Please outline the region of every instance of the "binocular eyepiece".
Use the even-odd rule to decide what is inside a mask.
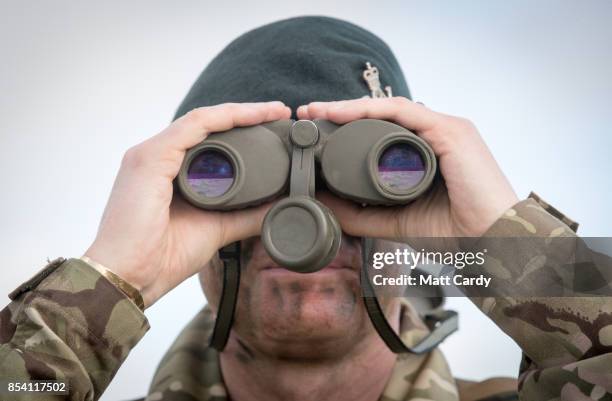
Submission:
[[[275,204],[266,215],[261,235],[264,246],[272,259],[280,265],[296,272],[309,273],[321,269],[332,261],[340,247],[341,229],[331,211],[315,199],[315,165],[319,165],[322,178],[329,190],[341,197],[366,205],[394,205],[408,203],[422,194],[431,186],[437,167],[434,153],[425,141],[401,126],[383,120],[363,119],[340,126],[324,120],[283,120],[251,127],[235,128],[225,132],[212,134],[201,143],[188,151],[177,178],[178,188],[185,199],[196,207],[211,210],[231,210],[257,205],[285,194],[289,195]]]

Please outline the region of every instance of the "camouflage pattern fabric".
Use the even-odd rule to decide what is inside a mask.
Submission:
[[[570,228],[573,232],[577,232],[579,224],[562,213],[557,209],[542,199],[540,196],[533,192],[531,192],[527,198],[532,199],[537,202],[539,206],[540,206],[548,213],[559,220]]]
[[[146,318],[131,301],[96,271],[80,260],[56,261],[54,267],[16,292],[12,301],[0,314],[0,377],[16,380],[41,379],[61,379],[70,382],[70,400],[93,400],[98,399],[131,349],[149,328]],[[527,299],[497,298],[473,298],[477,306],[520,345],[524,352],[520,373],[518,392],[521,400],[612,400],[612,303],[609,298],[531,298]],[[206,341],[213,327],[214,316],[209,308],[204,308],[184,330],[162,360],[153,379],[147,400],[216,401],[229,399],[221,376],[217,351],[206,346]],[[499,380],[471,383],[454,379],[442,353],[436,348],[426,355],[399,355],[391,378],[380,399],[384,401],[482,400],[497,401],[516,399],[513,380]],[[514,205],[490,229],[484,237],[523,236],[575,235],[568,225],[549,213],[533,198]],[[402,310],[401,335],[406,342],[416,341],[427,334],[427,329],[410,304],[405,303]],[[534,257],[541,255],[541,249],[526,249]],[[511,269],[514,258],[509,257],[503,263]],[[36,396],[37,400],[66,398]]]
[[[69,383],[70,396],[32,394],[19,397],[15,394],[0,394],[0,400],[98,400],[131,350],[149,329],[148,321],[135,304],[95,270],[79,259],[57,259],[45,267],[42,281],[36,277],[27,283],[41,282],[33,290],[15,293],[15,300],[0,312],[0,378],[7,380],[61,380]]]
[[[210,336],[214,323],[214,313],[206,306],[187,326],[161,361],[153,380],[146,401],[162,400],[167,401],[225,401],[229,400],[226,388],[222,380],[219,363],[219,353],[214,349],[207,346],[205,339]],[[459,400],[457,388],[445,359],[440,351],[436,349],[430,353],[421,355],[399,355],[391,378],[380,400],[385,401],[420,400],[454,401]],[[427,328],[409,303],[405,302],[402,306],[401,328],[403,340],[410,342],[417,342],[429,332]]]
[[[471,297],[472,301],[506,333],[516,341],[523,351],[519,380],[520,400],[612,400],[612,300],[608,297],[579,297],[481,298]],[[573,231],[578,225],[532,193],[528,199],[519,203],[507,211],[485,234],[481,242],[486,242],[487,238],[519,237],[524,238],[553,238],[562,236],[580,240]],[[536,247],[528,249],[512,249],[506,246],[497,257],[504,270],[513,274],[524,274],[534,270],[535,260],[559,255],[547,255]],[[604,270],[612,269],[612,260],[593,251],[591,263]],[[489,255],[497,251],[489,249]],[[558,254],[564,254],[563,250],[558,250]],[[543,241],[533,241],[539,244]]]

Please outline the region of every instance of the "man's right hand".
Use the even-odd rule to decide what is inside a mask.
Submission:
[[[84,255],[105,266],[139,290],[148,306],[206,265],[218,249],[228,244],[260,233],[263,219],[269,205],[228,213],[199,210],[188,204],[181,197],[173,196],[173,180],[177,176],[186,151],[206,138],[209,133],[228,130],[237,126],[248,126],[276,120],[290,118],[291,110],[279,101],[270,103],[226,104],[195,109],[175,121],[159,134],[133,147],[126,152],[102,218],[96,238]]]

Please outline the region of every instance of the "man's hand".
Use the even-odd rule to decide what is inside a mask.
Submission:
[[[209,133],[228,130],[236,126],[248,126],[275,120],[290,118],[291,111],[279,101],[270,103],[228,104],[195,109],[177,120],[159,134],[128,150],[123,159],[94,242],[84,255],[102,264],[141,291],[146,306],[150,306],[163,295],[206,265],[218,249],[228,244],[260,233],[262,221],[268,205],[231,213],[213,212],[196,209],[177,196],[173,197],[173,179],[177,176],[186,151],[206,138]]]
[[[518,201],[516,194],[502,172],[473,124],[468,120],[435,112],[422,105],[401,97],[372,99],[367,98],[335,102],[315,102],[299,108],[297,114],[300,119],[327,119],[339,124],[344,124],[357,119],[371,118],[392,121],[413,131],[430,144],[439,160],[439,167],[446,185],[440,185],[407,206],[390,208],[380,207],[363,207],[322,193],[320,199],[332,209],[344,231],[351,235],[377,237],[400,240],[410,237],[430,237],[481,236],[504,212]]]

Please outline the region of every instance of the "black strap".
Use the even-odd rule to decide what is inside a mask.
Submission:
[[[458,317],[455,311],[440,311],[423,315],[424,321],[431,330],[430,334],[413,347],[406,346],[388,322],[373,290],[367,267],[367,263],[372,245],[372,239],[365,237],[362,241],[362,265],[361,274],[362,288],[364,292],[364,303],[369,316],[377,332],[389,348],[395,353],[409,353],[418,354],[425,353],[436,347],[448,336],[458,329]],[[220,351],[224,349],[227,343],[233,322],[238,295],[240,280],[240,243],[236,242],[220,250],[219,255],[224,264],[223,281],[223,286],[214,328],[209,342],[210,346]]]
[[[209,341],[210,346],[220,351],[224,349],[227,343],[233,322],[239,289],[240,279],[240,242],[236,242],[223,248],[219,252],[219,256],[223,263],[223,285],[215,323],[213,331]]]
[[[410,347],[404,344],[400,337],[393,329],[386,318],[374,291],[369,275],[367,265],[372,247],[373,243],[373,239],[369,238],[363,238],[361,246],[362,250],[362,259],[361,280],[365,306],[373,325],[380,336],[391,351],[395,353],[407,353],[420,354],[428,352],[437,346],[447,337],[458,329],[458,314],[454,311],[441,311],[425,314],[423,317],[424,321],[430,330],[430,334],[414,346]]]

